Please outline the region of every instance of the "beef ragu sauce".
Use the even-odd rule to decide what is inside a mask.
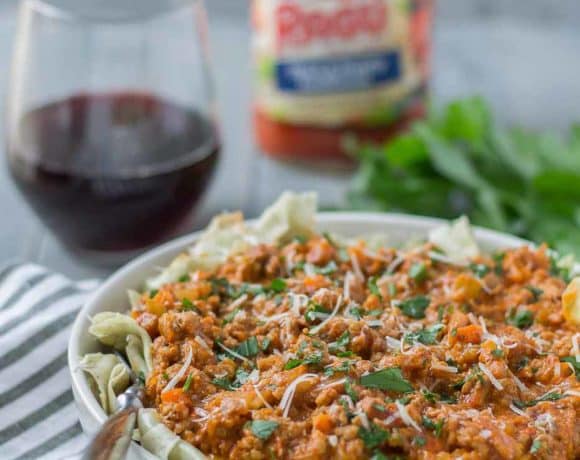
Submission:
[[[35,109],[24,115],[10,143],[9,159],[12,175],[18,187],[45,222],[66,245],[76,249],[107,251],[140,249],[172,234],[187,216],[206,188],[215,166],[219,146],[212,122],[200,113],[147,93],[122,92],[98,94],[78,94]]]
[[[561,296],[567,282],[551,271],[551,261],[545,249],[518,248],[493,257],[482,256],[468,266],[449,265],[429,244],[402,254],[388,247],[372,252],[362,243],[339,250],[330,239],[321,236],[276,247],[261,245],[233,258],[212,273],[197,272],[153,292],[143,294],[142,305],[131,313],[153,338],[154,369],[146,383],[147,405],[155,407],[168,427],[212,458],[247,459],[395,459],[572,459],[580,457],[580,386],[570,361],[577,352],[578,328],[567,323],[561,314]],[[182,376],[173,387],[167,383],[181,370]]]

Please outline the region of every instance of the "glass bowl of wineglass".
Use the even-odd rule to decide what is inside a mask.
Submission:
[[[205,10],[202,0],[22,0],[13,58],[6,124],[8,166],[13,180],[25,199],[45,224],[67,248],[95,262],[117,262],[183,230],[193,209],[207,188],[216,165],[220,146],[208,54]]]

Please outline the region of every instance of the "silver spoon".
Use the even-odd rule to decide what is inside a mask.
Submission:
[[[127,368],[132,384],[121,394],[117,398],[118,408],[117,412],[108,419],[101,429],[93,439],[84,453],[82,459],[85,460],[120,460],[125,459],[131,440],[133,431],[135,427],[138,410],[142,408],[143,388],[143,384],[127,363],[124,357],[119,352],[115,351],[122,364]]]

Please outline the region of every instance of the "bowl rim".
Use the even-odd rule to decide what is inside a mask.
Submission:
[[[112,287],[130,275],[151,267],[154,259],[173,253],[177,254],[196,242],[205,230],[202,229],[162,244],[137,257],[120,268],[107,278],[85,302],[74,321],[69,340],[67,358],[72,387],[77,405],[82,405],[94,422],[100,425],[108,418],[90,389],[85,373],[80,369],[80,348],[83,338],[88,332],[85,328],[85,319],[89,317],[89,312],[95,311],[107,311],[101,308],[101,299]],[[328,226],[346,224],[379,224],[385,226],[385,234],[389,233],[388,229],[396,226],[409,227],[416,231],[426,232],[438,226],[446,224],[450,220],[396,213],[356,212],[344,212],[317,212],[315,221],[317,227],[321,224]],[[475,238],[478,242],[487,241],[496,249],[532,245],[530,241],[505,233],[479,227],[472,226]],[[244,221],[249,225],[255,223],[255,218]]]

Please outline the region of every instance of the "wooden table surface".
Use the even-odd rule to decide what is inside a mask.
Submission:
[[[528,0],[524,12],[521,3],[511,0],[439,0],[435,38],[433,97],[435,103],[441,103],[454,97],[478,93],[487,97],[491,101],[502,121],[536,127],[547,127],[562,131],[573,121],[580,120],[580,58],[580,7],[577,0]],[[251,88],[248,45],[249,41],[246,0],[209,0],[212,48],[224,140],[224,150],[216,177],[191,226],[196,229],[205,224],[211,215],[225,209],[241,209],[249,216],[256,215],[285,189],[318,191],[322,206],[339,206],[343,201],[349,181],[349,176],[294,168],[274,162],[261,155],[253,145],[250,120]],[[0,164],[0,265],[14,259],[33,261],[62,272],[75,279],[106,275],[110,270],[87,265],[68,254],[36,218],[15,190],[7,174],[4,162]],[[16,22],[16,1],[2,0],[0,6],[0,102],[6,98],[9,63]],[[0,133],[0,146],[5,143]]]

